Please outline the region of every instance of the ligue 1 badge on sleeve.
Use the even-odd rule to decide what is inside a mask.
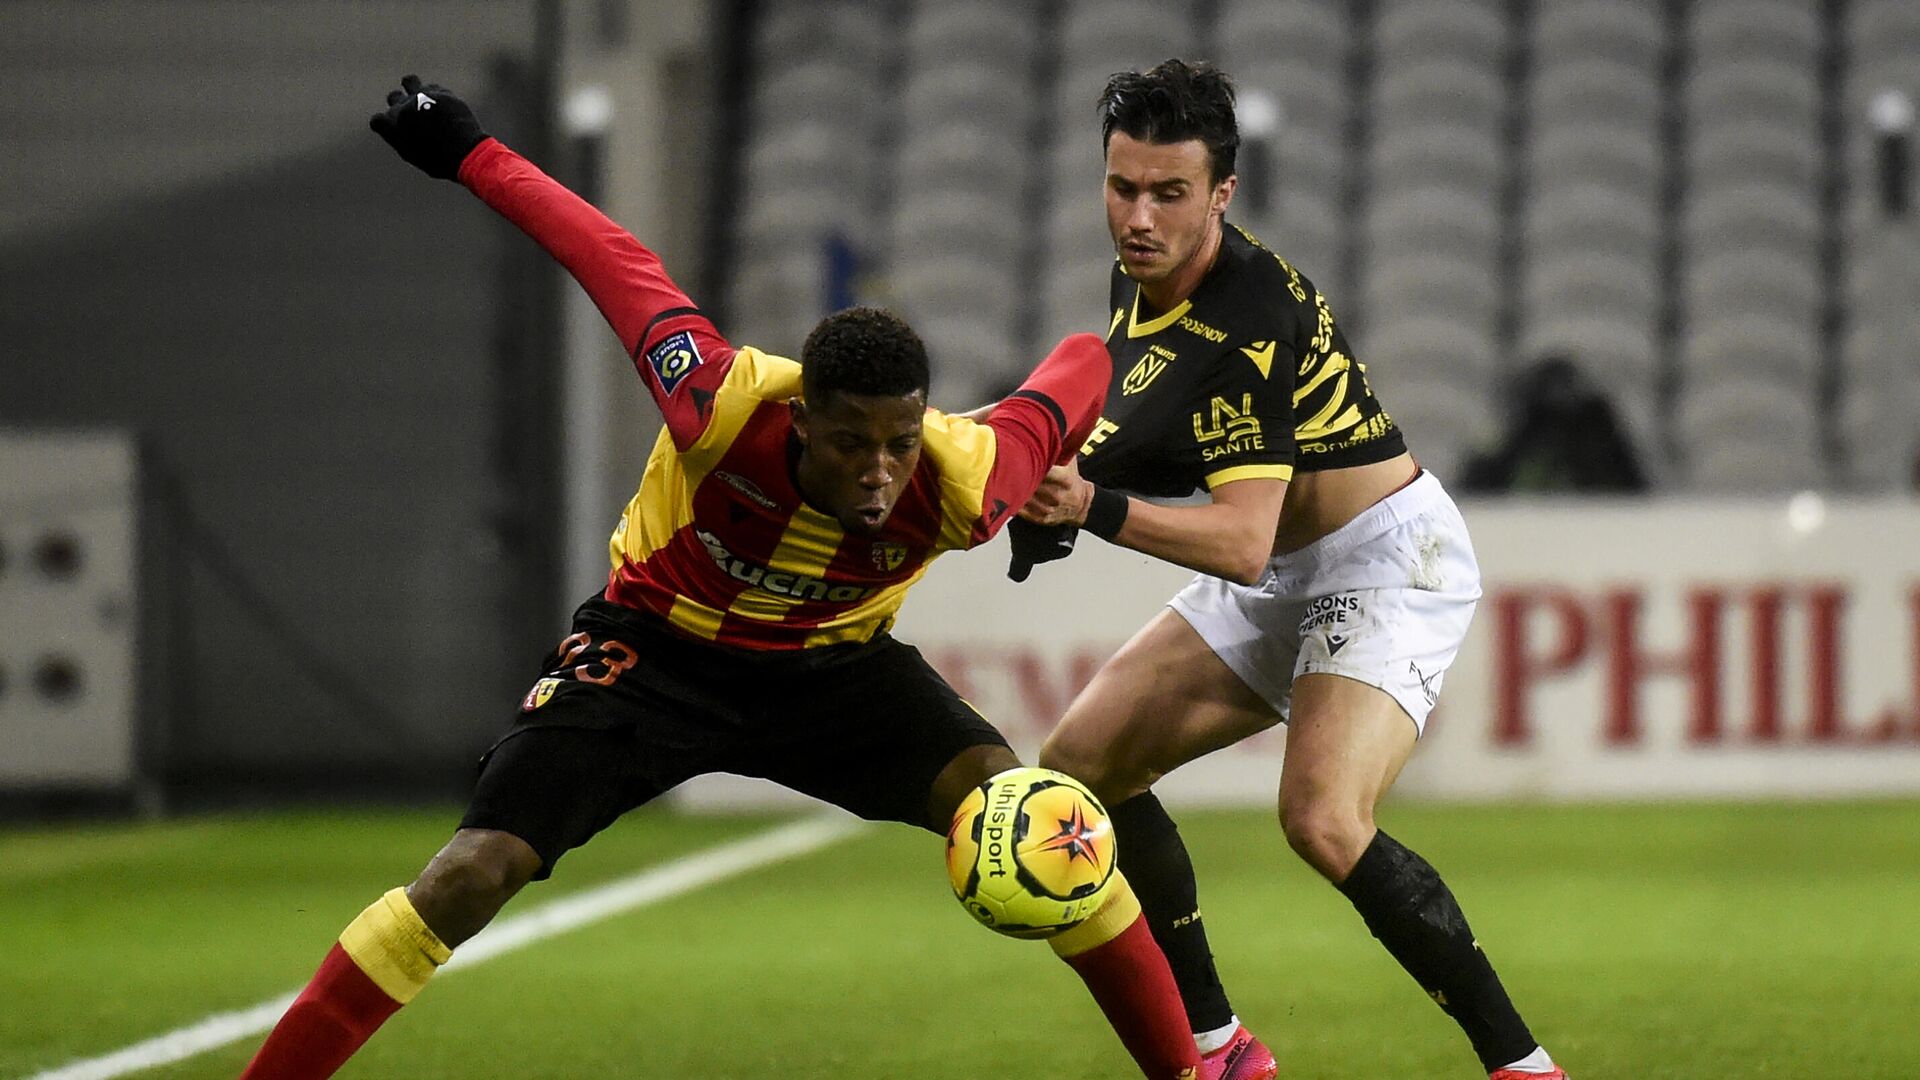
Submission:
[[[671,395],[682,380],[701,365],[702,358],[690,331],[679,331],[657,342],[646,354],[647,361],[659,381],[663,395]]]

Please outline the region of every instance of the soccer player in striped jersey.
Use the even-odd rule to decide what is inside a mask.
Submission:
[[[1105,347],[1093,334],[1069,337],[981,424],[927,409],[928,358],[913,331],[885,311],[858,308],[826,317],[805,340],[800,363],[728,342],[668,277],[656,256],[613,222],[482,130],[460,98],[408,76],[370,123],[404,159],[431,175],[460,182],[548,250],[583,286],[617,333],[667,422],[611,543],[613,569],[604,593],[584,603],[507,732],[486,755],[474,795],[457,832],[409,887],[392,889],[353,920],[245,1071],[247,1079],[328,1077],[529,881],[547,878],[560,857],[621,815],[695,775],[718,771],[765,777],[872,819],[900,821],[943,835],[965,794],[1018,762],[1002,736],[908,647],[886,633],[906,591],[936,555],[987,541],[1092,430],[1112,371]],[[1149,1080],[1194,1080],[1200,1064],[1172,976],[1131,892],[1117,874],[1114,900],[1049,943],[1081,977]]]
[[[1074,527],[1200,572],[1090,681],[1043,748],[1040,762],[1087,782],[1110,810],[1122,858],[1184,993],[1209,1080],[1271,1080],[1276,1060],[1237,1020],[1213,966],[1188,853],[1151,785],[1182,764],[1283,721],[1290,725],[1278,789],[1283,831],[1292,849],[1345,895],[1373,935],[1462,1030],[1491,1080],[1566,1080],[1517,1012],[1452,893],[1433,866],[1376,826],[1373,813],[1411,753],[1480,597],[1480,577],[1464,521],[1438,480],[1415,462],[1319,289],[1282,257],[1224,219],[1234,190],[1237,136],[1231,83],[1217,69],[1170,60],[1149,71],[1114,74],[1101,97],[1108,227],[1116,250],[1107,326],[1116,379],[1103,417],[1072,467],[1057,468],[1027,508],[1013,546],[1040,561],[1069,552],[1069,544],[1022,542],[1027,524]],[[1202,489],[1210,496],[1202,505],[1164,506],[1125,494],[1177,497]]]

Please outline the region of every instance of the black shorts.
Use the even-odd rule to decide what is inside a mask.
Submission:
[[[873,820],[892,820],[927,828],[928,797],[938,773],[964,750],[977,745],[1007,745],[1003,736],[960,697],[914,649],[883,634],[867,643],[785,652],[750,652],[694,641],[671,630],[657,617],[595,597],[576,610],[572,634],[543,659],[542,675],[523,700],[515,724],[482,758],[480,778],[461,827],[503,830],[528,842],[544,861],[535,878],[546,878],[559,857],[623,815],[693,776],[718,772],[765,778]]]

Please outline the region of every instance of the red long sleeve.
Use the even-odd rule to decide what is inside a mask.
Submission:
[[[461,164],[459,181],[550,253],[581,285],[614,330],[661,409],[678,446],[689,445],[704,426],[703,395],[689,391],[704,389],[710,393],[722,380],[735,350],[668,275],[659,258],[617,223],[498,140],[487,138]]]

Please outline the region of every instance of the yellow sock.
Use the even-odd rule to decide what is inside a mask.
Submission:
[[[402,888],[394,888],[363,911],[341,934],[338,942],[355,964],[387,995],[403,1005],[413,1000],[440,964],[446,963],[451,953],[419,916]]]
[[[1083,922],[1047,940],[1054,952],[1064,960],[1103,945],[1119,936],[1141,915],[1141,905],[1124,876],[1116,869],[1112,875],[1111,896],[1099,910]]]

